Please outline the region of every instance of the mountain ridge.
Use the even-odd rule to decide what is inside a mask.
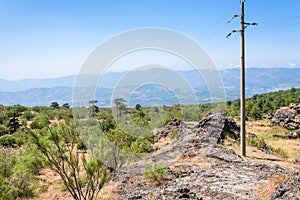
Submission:
[[[71,103],[74,86],[78,77],[73,75],[58,78],[40,79],[24,79],[17,81],[9,81],[0,79],[0,104],[7,105],[20,104],[28,106],[41,105],[49,106],[52,101],[56,101],[60,103]],[[295,88],[300,88],[300,68],[246,68],[246,91],[247,97],[262,93]],[[98,81],[97,96],[95,96],[99,101],[101,106],[111,106],[111,95],[117,87],[126,87],[131,84],[132,87],[140,88],[142,85],[133,85],[142,81],[148,76],[158,81],[164,79],[168,74],[167,70],[163,71],[155,69],[150,69],[153,71],[146,71],[144,75],[141,71],[133,72],[108,72],[99,80],[95,77]],[[209,93],[205,81],[198,72],[194,70],[188,71],[178,71],[178,76],[173,78],[169,75],[165,83],[172,84],[172,89],[185,90],[184,86],[177,80],[180,76],[187,81],[200,99],[200,103],[208,103],[203,99],[209,99]],[[218,71],[223,82],[223,86],[226,96],[226,100],[231,100],[239,98],[239,68],[231,68]],[[138,91],[139,95],[146,91],[150,100],[154,94],[158,97],[164,96],[165,92],[161,93],[154,92],[157,86],[152,86],[152,92],[147,86]],[[138,103],[138,96],[137,95],[131,104]],[[147,105],[152,105],[157,102],[148,102]],[[89,79],[89,75],[82,75],[86,78]],[[174,104],[179,102],[173,101],[168,102]],[[131,81],[126,81],[126,78]],[[166,104],[165,100],[163,103]]]

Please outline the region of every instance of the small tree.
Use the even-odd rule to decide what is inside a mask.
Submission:
[[[262,115],[263,115],[262,111],[256,106],[253,106],[249,113],[250,114],[248,114],[251,119],[256,120],[262,119]]]
[[[19,129],[21,125],[20,126],[19,119],[20,113],[19,113],[15,110],[10,111],[8,112],[9,120],[7,126],[8,129],[10,134],[14,133],[15,132]]]
[[[62,108],[67,109],[71,108],[70,107],[69,103],[64,103],[62,106]]]
[[[72,196],[76,200],[91,200],[95,199],[105,183],[108,179],[109,175],[101,162],[94,157],[86,160],[85,153],[77,150],[76,145],[80,142],[75,128],[73,125],[60,124],[58,126],[49,128],[46,132],[41,131],[32,133],[33,142],[37,147],[38,149],[46,158],[50,167],[58,173],[62,179],[63,183]]]
[[[95,100],[90,100],[89,103],[90,105],[89,110],[90,108],[91,117],[95,117],[97,115],[95,114],[99,112],[99,109],[95,104],[99,101]]]
[[[118,123],[118,119],[119,115],[121,118],[121,114],[122,112],[120,111],[126,111],[126,105],[127,107],[126,102],[127,101],[122,98],[117,98],[113,100],[115,101],[114,102],[116,110],[116,123]]]
[[[135,109],[139,111],[140,111],[142,106],[140,104],[136,104]]]
[[[51,103],[50,107],[53,108],[58,109],[59,108],[59,104],[56,102],[51,102]]]

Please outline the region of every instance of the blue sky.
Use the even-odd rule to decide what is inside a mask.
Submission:
[[[228,25],[227,21],[231,16],[240,12],[239,0],[220,0],[216,1],[206,0],[126,0],[95,1],[63,0],[0,0],[0,78],[12,80],[27,78],[39,78],[65,76],[78,73],[82,64],[91,52],[104,41],[121,32],[137,28],[150,27],[158,27],[171,29],[182,33],[190,37],[199,43],[213,60],[218,68],[235,67],[239,65],[240,39],[238,33],[226,40],[226,36],[231,30],[240,28],[238,18]],[[246,20],[250,22],[258,22],[260,26],[247,28],[246,37],[247,67],[300,67],[300,61],[300,0],[247,0],[245,4],[246,13]]]

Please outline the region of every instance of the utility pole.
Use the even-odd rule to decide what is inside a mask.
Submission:
[[[240,97],[241,95],[240,103],[241,111],[240,115],[241,119],[240,141],[240,148],[241,154],[242,156],[246,156],[246,139],[245,120],[246,116],[245,118],[245,41],[244,34],[245,36],[244,15],[244,1],[242,1],[241,4],[241,65],[240,84]]]
[[[246,156],[246,134],[245,121],[246,117],[245,106],[245,28],[249,25],[257,25],[257,23],[245,23],[244,19],[245,17],[244,10],[244,6],[245,0],[241,1],[241,14],[239,15],[235,15],[227,22],[230,23],[235,17],[240,17],[241,29],[239,30],[234,30],[230,33],[227,35],[227,39],[232,33],[239,32],[241,33],[241,60],[240,79],[240,108],[241,106],[240,115],[240,152],[242,156]]]

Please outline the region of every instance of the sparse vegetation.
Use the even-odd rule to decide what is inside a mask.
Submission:
[[[164,165],[160,164],[157,164],[153,165],[147,165],[145,166],[144,175],[148,178],[152,180],[152,181],[160,184],[160,182],[165,174],[167,170],[167,167]]]
[[[98,100],[91,100],[90,107],[71,108],[67,103],[61,106],[56,102],[52,102],[49,107],[42,106],[26,107],[20,105],[10,106],[0,105],[0,199],[14,199],[31,197],[41,191],[39,184],[39,172],[41,168],[50,167],[60,175],[65,188],[76,199],[91,199],[97,196],[109,176],[109,171],[115,171],[124,166],[127,161],[133,160],[135,155],[143,156],[153,150],[154,139],[153,130],[164,125],[175,118],[187,121],[197,121],[205,114],[210,111],[217,111],[223,108],[221,103],[183,106],[179,105],[155,107],[144,107],[139,104],[132,108],[128,107],[124,99],[116,99],[116,108],[100,108],[96,106]],[[250,146],[271,151],[278,156],[284,158],[300,159],[299,148],[299,139],[292,140],[273,138],[273,134],[285,135],[293,132],[278,126],[271,125],[267,120],[262,120],[263,116],[274,111],[281,106],[285,106],[292,102],[299,102],[300,89],[292,89],[285,91],[281,91],[260,95],[247,99],[246,105],[248,121],[247,126],[247,132],[253,132],[258,137],[248,137],[247,143]],[[144,172],[145,176],[154,182],[160,183],[167,170],[165,165],[147,165]],[[230,116],[239,117],[239,100],[227,102],[227,112]],[[110,144],[109,149],[101,150],[100,154],[94,149],[92,153],[88,150],[95,145],[104,145]],[[178,131],[174,130],[169,133],[169,141],[176,138]],[[91,132],[99,134],[96,138],[102,138],[98,141],[89,137]],[[85,142],[79,139],[77,130],[80,130],[80,136]],[[73,113],[78,120],[74,122]],[[76,130],[73,124],[77,126]]]
[[[174,130],[170,132],[170,138],[173,139],[177,136],[178,132],[178,130]]]
[[[79,141],[79,137],[77,135],[75,127],[70,124],[62,124],[50,128],[46,131],[37,131],[32,133],[33,142],[41,153],[46,159],[48,165],[60,175],[64,185],[75,200],[92,200],[96,197],[106,181],[108,180],[109,174],[100,161],[94,157],[87,159],[84,151],[79,151],[76,147]]]
[[[247,142],[249,146],[256,147],[262,149],[268,149],[268,147],[264,139],[262,138],[251,138],[247,139]]]

